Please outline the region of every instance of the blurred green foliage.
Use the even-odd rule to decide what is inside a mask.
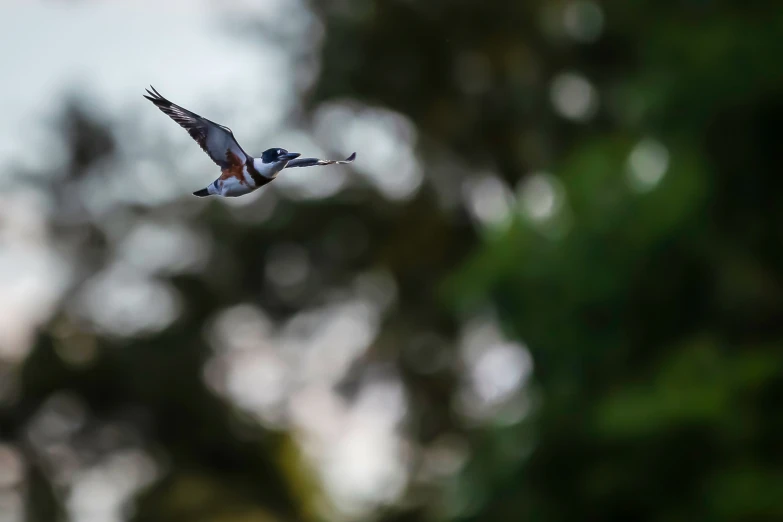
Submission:
[[[244,221],[217,204],[195,219],[217,242],[208,270],[218,282],[194,274],[168,277],[186,305],[174,325],[152,336],[121,340],[84,330],[63,310],[41,334],[22,371],[16,401],[0,409],[0,434],[18,442],[35,411],[55,392],[65,390],[82,398],[96,419],[127,424],[167,464],[164,476],[139,495],[132,521],[210,521],[317,520],[322,492],[289,434],[260,428],[211,392],[203,382],[203,366],[212,353],[203,336],[210,317],[226,306],[252,301],[278,320],[323,300],[326,290],[376,266],[390,271],[397,284],[397,303],[366,355],[345,381],[345,395],[375,363],[391,364],[402,376],[410,403],[404,431],[422,446],[450,433],[465,437],[471,450],[463,468],[433,486],[412,482],[399,505],[375,513],[383,521],[465,520],[489,521],[770,521],[783,519],[783,419],[778,410],[783,400],[783,214],[780,160],[783,113],[783,10],[777,3],[706,0],[600,2],[601,32],[595,41],[576,41],[560,26],[572,2],[485,0],[348,0],[312,4],[326,26],[320,77],[305,101],[311,111],[327,100],[351,99],[396,110],[417,125],[426,183],[412,200],[391,203],[372,193],[307,202],[280,200],[269,222]],[[403,356],[410,344],[432,337],[454,354],[461,320],[488,307],[496,313],[507,336],[525,343],[535,363],[525,416],[509,421],[505,411],[484,423],[469,422],[452,408],[464,368],[422,373]],[[464,211],[440,205],[439,188],[490,169],[512,187],[535,179],[551,192],[556,211],[536,217],[520,195],[504,224],[477,228]],[[315,260],[316,282],[295,305],[275,298],[259,271],[270,246],[286,241],[302,245]],[[60,240],[82,250],[85,278],[108,262],[109,243],[98,225],[67,220],[67,180],[49,187],[59,205],[52,222]],[[81,114],[66,114],[71,160],[68,179],[77,179],[113,150],[111,131]],[[565,118],[553,106],[553,77],[571,70],[589,80],[597,93],[596,115],[583,121]],[[55,520],[63,499],[31,452],[28,459],[28,520]],[[349,248],[356,237],[346,222],[361,222],[367,242],[356,256],[328,257],[328,240]],[[659,181],[634,181],[633,158],[666,164]],[[442,155],[456,158],[464,174],[433,176]],[[95,353],[88,365],[68,363],[68,351]],[[595,4],[582,3],[587,22],[593,23]]]

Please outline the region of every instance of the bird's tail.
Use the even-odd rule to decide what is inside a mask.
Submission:
[[[203,188],[203,189],[193,192],[193,196],[194,195],[198,197],[205,197],[210,195],[208,188]]]

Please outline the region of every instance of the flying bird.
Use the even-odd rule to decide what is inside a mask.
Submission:
[[[356,156],[355,152],[344,160],[324,160],[316,158],[300,158],[301,154],[288,151],[282,148],[270,148],[264,151],[260,158],[255,158],[246,153],[238,143],[229,128],[211,121],[167,100],[151,85],[145,97],[187,131],[203,150],[221,168],[221,174],[215,181],[204,188],[193,192],[194,196],[203,197],[213,195],[227,197],[236,197],[247,194],[274,180],[281,171],[286,168],[347,164],[353,162]]]

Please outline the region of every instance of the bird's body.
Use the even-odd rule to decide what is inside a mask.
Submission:
[[[285,166],[285,162],[274,162],[266,164],[259,158],[249,158],[243,163],[239,157],[229,152],[229,166],[222,168],[220,177],[203,189],[194,193],[198,196],[218,195],[225,197],[237,197],[249,193],[274,180],[278,174]]]
[[[213,195],[227,197],[236,197],[247,194],[273,181],[283,169],[288,168],[351,163],[355,158],[355,153],[345,160],[323,160],[315,158],[299,158],[300,153],[291,153],[281,148],[266,149],[260,158],[255,158],[246,153],[237,142],[231,130],[172,103],[151,87],[152,91],[148,90],[145,97],[186,130],[199,145],[221,169],[221,174],[215,181],[204,188],[192,194],[201,197]]]

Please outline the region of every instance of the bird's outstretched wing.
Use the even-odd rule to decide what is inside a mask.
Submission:
[[[218,166],[224,169],[230,168],[232,163],[238,160],[243,163],[247,161],[248,156],[238,144],[232,132],[229,128],[211,121],[169,101],[158,92],[153,86],[146,90],[148,94],[144,96],[182,127],[187,130],[190,135]]]
[[[336,164],[348,164],[353,162],[357,156],[355,152],[344,160],[324,160],[316,158],[301,158],[293,160],[287,163],[286,168],[301,167],[320,166]]]

